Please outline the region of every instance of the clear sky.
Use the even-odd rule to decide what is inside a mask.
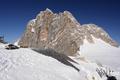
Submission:
[[[71,12],[76,18],[80,23],[81,24],[93,23],[99,25],[97,26],[101,26],[104,29],[109,33],[111,37],[120,43],[120,6],[120,0],[0,0],[0,35],[4,35],[6,40],[9,42],[13,42],[19,38],[23,33],[26,27],[27,22],[32,19],[36,17],[36,16],[41,10],[45,10],[47,8],[51,9],[54,13],[62,12],[65,10],[67,10]]]

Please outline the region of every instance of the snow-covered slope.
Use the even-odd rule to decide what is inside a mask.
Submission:
[[[7,44],[0,43],[0,48],[4,48]]]
[[[80,69],[80,72],[77,71],[73,68],[69,66],[65,65],[62,63],[51,57],[48,57],[44,55],[38,53],[30,49],[24,49],[24,48],[13,50],[7,50],[3,48],[5,47],[1,47],[0,50],[0,80],[89,80],[87,79],[91,80],[93,75],[94,77],[95,75],[96,80],[101,80],[99,76],[96,71],[97,64],[87,63],[83,61],[79,62],[82,65],[80,65],[73,63],[74,65]],[[2,46],[4,46],[3,44]]]
[[[38,53],[30,49],[26,48],[22,48],[14,50],[8,50],[4,49],[5,44],[2,44],[0,50],[0,80],[94,80],[106,80],[106,79],[103,75],[102,79],[96,71],[97,67],[98,69],[100,68],[96,63],[88,61],[88,60],[72,57],[70,57],[76,61],[80,64],[73,63],[71,62],[73,65],[80,69],[80,71],[79,72],[72,67],[66,65],[62,63],[51,57],[46,56]]]
[[[68,66],[66,66],[63,64],[62,64],[56,60],[55,60],[52,58],[41,55],[40,55],[37,53],[29,49],[21,49],[17,50],[10,51],[4,50],[0,50],[0,80],[74,80],[72,79],[77,80],[81,79],[80,78],[80,77],[77,71],[72,68]]]
[[[113,68],[115,70],[119,71],[120,73],[120,61],[119,63],[120,57],[120,47],[116,48],[118,47],[114,47],[106,43],[100,39],[97,39],[93,37],[94,45],[93,43],[89,43],[85,38],[84,43],[81,47],[80,45],[80,51],[84,56],[93,61],[96,61],[98,63],[102,63],[100,64],[106,65]]]

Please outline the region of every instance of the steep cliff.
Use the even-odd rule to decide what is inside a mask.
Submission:
[[[65,11],[62,13],[53,13],[51,10],[47,9],[45,11],[41,11],[36,17],[36,18],[28,22],[28,24],[26,30],[24,34],[21,38],[19,42],[19,45],[22,47],[39,48],[43,49],[46,48],[51,48],[60,53],[63,53],[69,56],[71,55],[75,55],[80,48],[80,45],[84,44],[84,39],[87,39],[89,43],[94,43],[92,36],[95,36],[93,37],[98,38],[111,45],[112,46],[118,47],[119,45],[113,40],[112,39],[103,29],[94,24],[87,24],[81,25],[74,17],[70,12],[66,11]]]

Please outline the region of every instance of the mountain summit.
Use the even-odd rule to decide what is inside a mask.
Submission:
[[[41,11],[36,17],[35,19],[29,21],[27,25],[27,27],[24,34],[21,38],[18,44],[22,47],[40,48],[42,49],[51,48],[60,53],[64,53],[64,54],[69,56],[74,55],[75,55],[80,48],[80,46],[84,44],[84,39],[85,39],[90,43],[94,43],[93,37],[100,39],[112,46],[117,47],[119,46],[116,41],[113,40],[102,28],[97,26],[98,25],[92,24],[85,24],[81,25],[74,17],[69,11],[65,11],[62,13],[54,13],[49,9],[44,10],[46,11]]]

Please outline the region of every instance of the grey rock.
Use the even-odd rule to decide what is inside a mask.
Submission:
[[[60,53],[62,53],[66,55],[71,56],[75,55],[80,48],[81,47],[79,46],[84,44],[84,39],[87,39],[89,43],[94,43],[94,42],[92,37],[99,38],[101,39],[112,46],[118,47],[119,46],[117,42],[112,39],[111,38],[103,29],[94,24],[87,24],[81,25],[74,17],[70,12],[66,11],[65,11],[62,13],[56,14],[58,13],[53,13],[51,10],[47,9],[45,11],[41,11],[36,17],[36,18],[28,22],[28,24],[26,30],[24,34],[21,38],[18,44],[22,47],[38,48],[42,49],[46,49],[50,48]]]

